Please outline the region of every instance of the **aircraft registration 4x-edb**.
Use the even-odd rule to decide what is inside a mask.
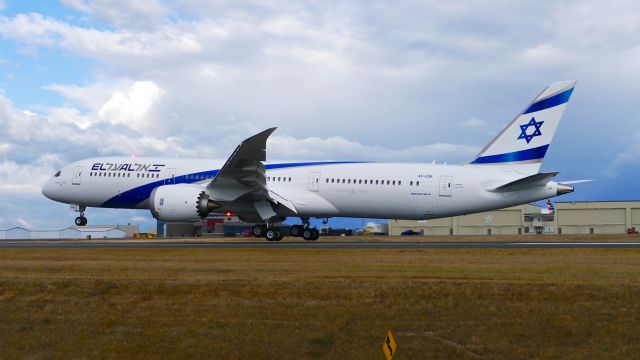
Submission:
[[[234,214],[244,221],[254,223],[253,235],[279,241],[283,234],[272,224],[290,217],[299,217],[302,224],[290,227],[291,236],[301,236],[306,240],[316,240],[319,235],[318,230],[309,226],[309,218],[353,217],[424,220],[492,210],[545,199],[572,192],[571,181],[559,183],[553,180],[557,172],[538,172],[576,83],[572,80],[550,84],[469,163],[460,165],[420,163],[387,163],[346,161],[316,162],[266,163],[266,141],[276,128],[270,128],[243,141],[225,162],[199,158],[190,159],[109,157],[94,158],[71,163],[55,174],[43,187],[43,194],[53,200],[74,205],[80,216],[76,218],[76,225],[86,225],[85,207],[149,209],[156,219],[167,222],[185,222],[204,218],[211,214]]]

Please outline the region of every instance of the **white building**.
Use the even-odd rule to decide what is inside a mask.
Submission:
[[[127,237],[127,233],[125,229],[121,229],[110,227],[71,227],[59,230],[31,230],[20,227],[16,227],[6,230],[0,230],[0,240],[6,240],[53,239],[110,239],[123,238]]]

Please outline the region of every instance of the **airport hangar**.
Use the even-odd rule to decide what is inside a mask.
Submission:
[[[422,221],[398,220],[392,219],[388,221],[389,235],[397,236],[410,230],[420,235],[433,236],[466,235],[515,235],[538,234],[623,234],[640,230],[640,199],[631,201],[592,201],[556,202],[554,214],[545,214],[540,206],[529,204],[474,214]],[[222,217],[189,223],[174,223],[170,224],[158,223],[158,236],[195,236],[207,234],[239,234],[250,229],[253,224],[242,223],[235,216],[228,218]]]
[[[406,231],[411,230],[420,234],[440,236],[453,235],[503,235],[548,234],[619,234],[634,233],[640,229],[640,201],[579,201],[574,202],[555,202],[555,213],[549,214],[543,213],[542,208],[535,205],[522,205],[498,210],[466,215],[423,221],[389,220],[389,235],[400,235]]]

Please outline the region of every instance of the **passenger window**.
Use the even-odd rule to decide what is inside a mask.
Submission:
[[[329,179],[327,177],[326,182],[327,183],[329,183]]]
[[[401,185],[401,181],[398,181],[398,185]]]
[[[290,178],[289,176],[288,181],[291,182],[291,177]],[[319,179],[316,179],[316,181],[317,183]]]
[[[418,180],[416,183],[416,186],[419,186],[420,184],[420,183]]]

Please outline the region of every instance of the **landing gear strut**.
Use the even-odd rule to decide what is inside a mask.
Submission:
[[[78,226],[85,226],[88,222],[87,218],[84,215],[84,211],[86,210],[86,206],[82,205],[80,205],[76,207],[75,206],[75,210],[79,212],[79,216],[75,218],[75,224]]]

